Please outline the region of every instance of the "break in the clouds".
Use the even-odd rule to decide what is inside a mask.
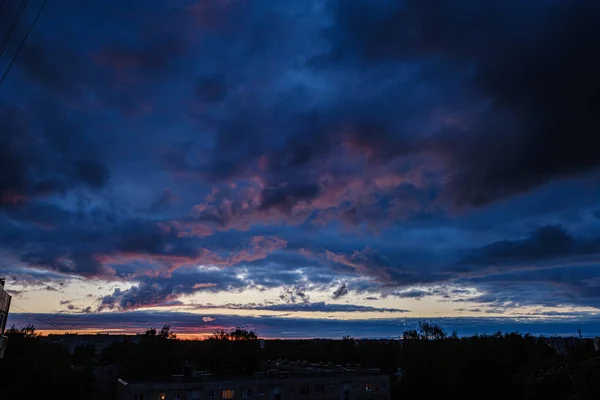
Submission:
[[[384,1],[312,0],[304,1],[180,0],[171,2],[116,2],[83,5],[75,1],[47,5],[0,90],[0,274],[7,276],[17,306],[33,311],[109,314],[159,307],[223,308],[240,315],[267,313],[344,313],[345,317],[404,311],[412,316],[546,312],[592,313],[600,304],[599,132],[600,3],[590,0],[516,1]],[[32,1],[0,61],[0,68],[6,68],[40,2]],[[0,8],[0,26],[8,26],[17,10],[12,2]]]

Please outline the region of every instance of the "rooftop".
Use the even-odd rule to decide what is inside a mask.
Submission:
[[[356,365],[333,365],[329,363],[311,363],[299,361],[276,360],[265,363],[265,371],[260,372],[256,372],[252,375],[242,375],[238,376],[234,375],[213,375],[205,371],[197,371],[188,364],[182,366],[182,373],[170,377],[162,380],[162,384],[169,382],[174,383],[190,383],[195,382],[218,381],[280,379],[297,379],[328,378],[344,376],[350,377],[370,375],[386,375],[377,368],[361,368]],[[142,384],[150,382],[138,381],[133,381],[128,383],[123,380],[123,384]]]

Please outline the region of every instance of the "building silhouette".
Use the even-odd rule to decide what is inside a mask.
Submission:
[[[140,341],[141,335],[113,334],[99,332],[98,333],[86,334],[77,333],[49,334],[41,339],[45,341],[45,342],[58,345],[62,345],[68,349],[70,353],[74,352],[76,348],[80,347],[93,346],[97,352],[100,352],[109,346],[115,343],[130,342],[136,343]]]
[[[10,307],[11,301],[11,297],[4,289],[5,279],[0,279],[0,358],[3,358],[5,350],[7,346],[7,337],[3,334],[5,334],[6,324]]]
[[[240,377],[216,377],[208,373],[197,372],[191,367],[182,368],[182,374],[173,376],[169,380],[132,382],[118,379],[117,400],[281,400],[388,400],[390,396],[390,376],[377,370],[321,370],[296,368],[285,371],[273,369],[263,373],[256,373],[252,376]]]

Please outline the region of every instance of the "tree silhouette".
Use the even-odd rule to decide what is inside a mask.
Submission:
[[[171,325],[169,324],[165,324],[158,333],[157,337],[161,339],[176,339],[176,335],[171,329]]]
[[[176,334],[171,330],[171,326],[170,324],[166,324],[158,331],[153,327],[149,329],[144,332],[143,336],[148,338],[169,339],[176,339]]]
[[[157,333],[157,330],[153,327],[145,331],[143,335],[146,337],[156,337]]]
[[[408,330],[403,333],[404,340],[442,340],[447,338],[448,336],[447,332],[438,324],[428,321],[419,321],[417,329]],[[454,339],[456,336],[454,333],[453,335]]]
[[[215,331],[209,339],[220,341],[224,340],[235,341],[248,341],[257,340],[258,338],[257,334],[253,331],[249,330],[242,326],[238,326],[228,331],[222,329]]]

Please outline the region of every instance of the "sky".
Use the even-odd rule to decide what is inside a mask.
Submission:
[[[266,337],[397,336],[423,318],[433,319],[461,334],[502,331],[600,335],[600,41],[600,3],[596,0],[460,0],[266,0],[78,1],[48,2],[0,88],[0,272],[13,299],[9,324],[33,324],[43,331],[88,331],[137,332],[169,322],[177,334],[201,335],[240,324]],[[0,58],[0,72],[6,70],[43,0],[31,0]],[[0,33],[6,33],[20,2],[0,5]]]

